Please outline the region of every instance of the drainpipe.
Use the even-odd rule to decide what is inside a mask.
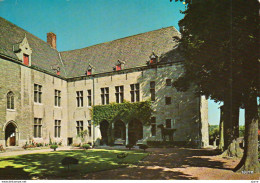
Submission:
[[[95,105],[95,87],[94,76],[92,76],[93,86],[93,101],[92,105],[93,103],[92,107],[93,105],[92,110]],[[95,142],[95,124],[93,120],[92,119],[93,125],[93,142],[92,146],[94,146]]]

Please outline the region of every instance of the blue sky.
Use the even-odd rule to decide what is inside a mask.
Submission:
[[[0,0],[0,16],[19,26],[45,41],[47,32],[54,32],[57,36],[57,50],[62,51],[71,50],[85,47],[140,33],[158,29],[163,27],[174,26],[179,30],[178,21],[184,17],[180,14],[180,10],[184,10],[185,6],[181,3],[170,3],[170,0]],[[219,106],[213,101],[209,101],[209,124],[219,124]],[[241,110],[240,120],[240,124],[244,124],[244,110]]]

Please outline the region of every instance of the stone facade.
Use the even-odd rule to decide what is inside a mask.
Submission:
[[[109,103],[116,102],[116,86],[123,86],[124,101],[131,101],[131,84],[139,84],[139,89],[140,101],[145,101],[151,99],[151,81],[154,85],[155,99],[152,103],[153,115],[156,122],[155,128],[156,128],[155,134],[152,135],[151,125],[142,125],[143,132],[142,136],[141,143],[145,143],[148,141],[162,141],[162,135],[158,125],[162,124],[166,127],[175,128],[174,141],[179,142],[193,141],[200,146],[208,146],[208,111],[207,100],[203,97],[198,97],[194,96],[192,88],[185,92],[177,92],[172,83],[183,73],[181,62],[171,61],[172,55],[167,53],[153,65],[146,65],[146,61],[142,60],[144,66],[132,67],[129,66],[134,63],[119,61],[115,62],[126,64],[127,68],[121,67],[115,67],[113,71],[103,72],[93,64],[85,64],[84,68],[89,68],[89,65],[100,73],[89,73],[76,77],[66,77],[66,70],[68,71],[75,66],[67,62],[63,63],[62,59],[71,57],[71,53],[65,53],[61,54],[41,41],[28,34],[28,38],[25,36],[20,43],[9,43],[14,47],[8,51],[9,46],[0,50],[0,143],[5,146],[14,145],[22,146],[26,143],[33,141],[41,143],[60,142],[64,145],[86,142],[98,144],[102,140],[101,125],[94,125],[91,115],[91,109],[93,105],[102,105],[101,92],[101,88],[109,88]],[[14,99],[14,109],[8,109],[7,105],[8,101],[7,96],[8,92],[12,92]],[[45,63],[47,56],[58,61],[47,66],[41,62],[41,58]],[[126,136],[125,143],[129,144],[128,124],[122,120],[125,124]],[[84,141],[78,134],[79,129],[88,132],[84,137]],[[83,101],[83,105],[77,106],[79,91]],[[23,59],[24,54],[29,56],[29,64],[24,64]],[[150,40],[149,34],[153,35],[154,33],[149,33],[144,36],[146,40]],[[51,71],[54,67],[58,68],[59,74]],[[164,38],[160,38],[167,44],[173,44]],[[119,44],[127,44],[128,42],[122,39]],[[171,32],[172,30],[168,28],[161,31]],[[43,47],[49,55],[44,55]],[[164,47],[158,47],[157,50],[161,51]],[[59,97],[60,105],[55,102]],[[118,42],[105,44],[113,44],[117,46]],[[85,53],[80,53],[83,59]],[[10,25],[4,21],[6,27]],[[157,36],[152,36],[151,39],[155,38]],[[88,103],[91,98],[91,105]],[[125,39],[135,39],[132,37]],[[167,49],[172,49],[169,45]],[[119,58],[121,53],[117,53]],[[154,53],[154,58],[158,59]],[[2,50],[10,52],[1,52]],[[73,57],[77,58],[77,54]],[[160,31],[157,34],[161,35]],[[103,54],[99,52],[96,54]]]
[[[10,122],[14,122],[17,127],[17,145],[23,145],[26,141],[33,140],[37,142],[49,143],[50,140],[58,142],[62,141],[63,144],[68,144],[68,138],[72,138],[72,143],[80,143],[81,141],[77,134],[76,127],[76,121],[83,121],[83,129],[88,129],[88,121],[92,120],[90,112],[91,106],[88,106],[87,90],[91,90],[91,95],[92,105],[101,105],[101,88],[109,87],[109,102],[116,102],[115,95],[115,86],[124,86],[124,99],[131,102],[130,88],[130,84],[140,83],[140,101],[144,101],[151,98],[150,87],[150,82],[155,80],[155,89],[156,97],[152,104],[154,112],[153,116],[156,117],[156,126],[160,124],[166,125],[166,119],[171,120],[172,127],[177,129],[173,139],[176,141],[186,141],[190,138],[202,142],[204,147],[208,145],[207,100],[203,97],[195,97],[192,92],[192,89],[186,92],[177,92],[174,87],[166,85],[166,79],[171,79],[172,83],[182,72],[181,64],[177,63],[161,65],[155,68],[134,69],[130,71],[126,71],[119,73],[109,73],[92,77],[77,78],[65,80],[30,68],[7,60],[1,59],[1,83],[5,83],[1,87],[1,97],[0,124],[1,124],[0,143],[5,145],[5,127]],[[156,135],[152,137],[151,130],[151,126],[143,126],[143,140],[162,141],[161,130],[156,127]],[[90,143],[102,138],[99,125],[94,126],[92,122],[91,125],[91,136],[88,135],[85,140]],[[42,118],[42,138],[33,138],[34,130],[34,118]],[[6,109],[6,95],[11,90],[15,96],[15,110]],[[42,102],[38,103],[34,102],[34,84],[42,85]],[[61,138],[54,138],[54,120],[61,120]],[[54,93],[55,89],[61,91],[61,106],[57,108],[54,104]],[[83,107],[77,107],[76,95],[77,91],[83,91]],[[165,97],[171,97],[171,104],[165,105]]]

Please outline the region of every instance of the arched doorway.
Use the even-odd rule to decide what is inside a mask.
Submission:
[[[143,139],[143,127],[142,123],[138,120],[132,120],[128,125],[128,134],[129,144],[136,144],[137,141]]]
[[[17,137],[16,136],[17,132],[17,128],[15,124],[12,122],[10,122],[10,124],[9,122],[5,128],[5,138],[6,146],[15,146],[16,144]]]
[[[109,125],[108,121],[104,120],[100,123],[101,138],[101,145],[107,145],[108,143],[108,135]]]
[[[124,122],[120,120],[117,120],[114,125],[114,138],[117,139],[121,139],[125,140],[126,138],[126,127]]]

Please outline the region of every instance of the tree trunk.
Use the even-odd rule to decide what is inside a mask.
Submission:
[[[224,150],[227,150],[230,144],[239,137],[239,103],[240,105],[239,99],[236,95],[235,92],[230,93],[232,94],[226,96],[224,101],[223,110],[224,129]]]
[[[248,97],[248,99],[245,104],[245,148],[243,157],[240,162],[234,170],[235,171],[240,172],[245,171],[245,173],[259,173],[260,171],[260,165],[258,161],[258,119],[257,104],[257,100],[256,95],[252,95]]]
[[[223,107],[222,105],[220,108],[220,117],[219,132],[219,141],[218,150],[219,148],[222,152],[224,149],[224,121],[223,116],[224,112]]]

